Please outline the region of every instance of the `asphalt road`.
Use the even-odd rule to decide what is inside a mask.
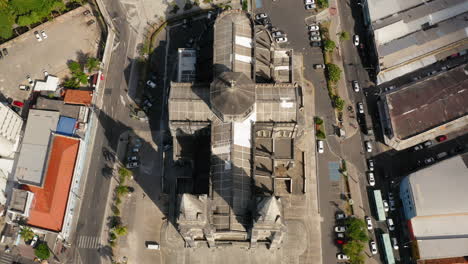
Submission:
[[[126,76],[122,74],[129,65],[128,56],[127,56],[131,33],[124,19],[113,19],[117,31],[118,41],[120,41],[112,53],[106,79],[105,87],[101,88],[104,96],[102,109],[97,110],[99,122],[95,138],[94,148],[91,152],[93,156],[90,160],[85,188],[82,198],[81,206],[75,234],[72,244],[75,249],[74,259],[71,263],[101,263],[101,257],[106,254],[106,250],[99,245],[100,237],[101,232],[105,223],[104,215],[110,183],[110,178],[103,176],[101,169],[105,167],[106,161],[102,154],[103,147],[115,152],[119,136],[126,128],[119,120],[122,117],[128,117],[128,109],[121,107],[121,93],[125,93],[127,86]],[[105,4],[109,13],[114,18],[125,18],[125,14],[118,1],[105,0]]]

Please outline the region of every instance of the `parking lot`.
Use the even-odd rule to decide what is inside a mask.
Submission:
[[[93,20],[97,22],[97,18],[93,17],[92,13],[85,16],[83,12],[90,8],[86,5],[69,12],[51,21],[41,25],[10,41],[1,45],[0,49],[6,48],[9,54],[0,60],[0,92],[7,98],[12,98],[16,100],[22,100],[27,99],[29,92],[18,89],[20,84],[29,85],[26,76],[29,75],[33,80],[44,80],[44,71],[59,77],[63,77],[68,74],[67,62],[70,60],[77,60],[83,55],[96,56],[101,35],[101,32],[97,23],[87,24],[88,21]],[[42,37],[42,41],[38,41],[33,33],[36,31],[40,32],[44,30],[47,38]]]

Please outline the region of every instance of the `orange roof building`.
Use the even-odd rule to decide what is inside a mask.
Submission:
[[[63,223],[70,189],[80,142],[78,139],[59,135],[54,135],[51,147],[45,181],[43,187],[24,185],[23,189],[30,191],[34,193],[34,199],[31,206],[28,221],[29,225],[57,232],[61,231]]]
[[[65,92],[64,102],[68,104],[85,105],[91,105],[93,92],[91,91],[77,90],[71,89],[67,89]]]

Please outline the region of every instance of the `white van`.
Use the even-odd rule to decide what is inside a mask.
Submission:
[[[146,247],[147,249],[156,250],[160,250],[160,245],[158,243],[154,242],[147,241],[146,243]]]

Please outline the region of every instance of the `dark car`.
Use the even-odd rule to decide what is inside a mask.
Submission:
[[[445,135],[441,135],[436,137],[436,141],[441,142],[445,141],[446,139],[447,141],[447,136]]]
[[[4,58],[3,57],[2,53],[0,51],[0,59]]]
[[[95,23],[95,21],[93,20],[89,20],[87,23],[88,27],[89,26]]]
[[[5,48],[3,48],[2,51],[3,51],[3,55],[6,56],[8,55],[8,50]]]
[[[310,42],[310,45],[313,47],[321,47],[322,46],[321,42],[317,41],[312,41],[314,42]]]

